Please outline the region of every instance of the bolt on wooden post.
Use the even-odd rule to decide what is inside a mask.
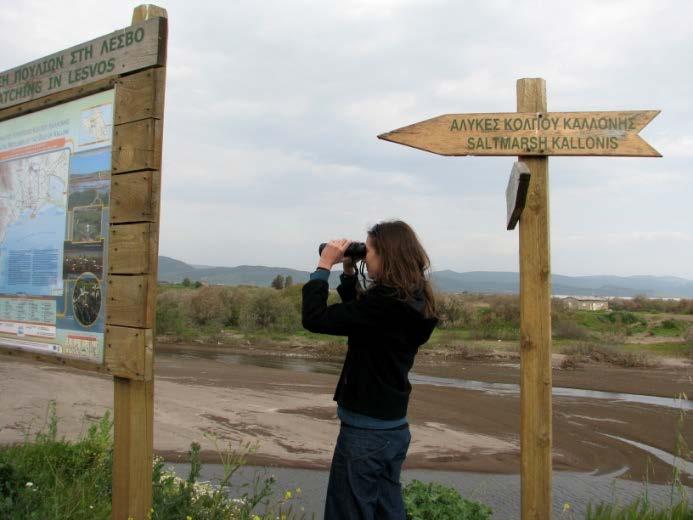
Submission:
[[[543,520],[551,518],[552,506],[551,488],[552,466],[551,277],[549,227],[548,155],[662,157],[638,134],[660,111],[581,112],[547,113],[546,89],[544,79],[518,79],[517,86],[517,113],[446,114],[377,136],[381,139],[446,156],[518,156],[506,193],[508,210],[507,229],[513,229],[519,218],[520,230],[521,388],[520,407],[521,510],[523,520]]]

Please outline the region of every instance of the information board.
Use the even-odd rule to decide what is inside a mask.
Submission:
[[[106,290],[105,277],[108,249],[110,178],[114,115],[114,90],[108,90],[0,123],[0,347],[38,351],[96,363],[103,363]]]

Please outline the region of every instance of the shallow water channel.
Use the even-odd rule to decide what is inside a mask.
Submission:
[[[617,478],[629,469],[625,467],[617,471],[605,474],[553,471],[553,502],[555,518],[580,518],[590,502],[627,503],[645,491],[643,483]],[[494,509],[494,518],[511,519],[520,518],[520,475],[441,471],[412,469],[403,471],[403,483],[416,479],[426,482],[436,481],[456,488],[467,498],[484,502]],[[157,357],[169,363],[185,365],[186,360],[204,359],[223,364],[246,365],[299,372],[339,374],[342,362],[299,357],[237,354],[194,349],[159,350]],[[275,489],[279,495],[286,489],[302,488],[301,496],[293,501],[295,510],[303,508],[306,513],[315,513],[315,518],[321,518],[327,484],[328,472],[321,470],[250,467],[243,468],[233,479],[237,485],[252,482],[255,475],[273,475],[276,479]],[[554,399],[580,399],[597,400],[606,404],[635,403],[669,409],[691,410],[693,406],[690,400],[624,393],[553,387]],[[445,377],[451,373],[449,362],[444,370],[438,370],[433,366],[426,366],[423,373],[412,372],[409,377],[413,385],[426,385],[452,387],[499,396],[519,394],[519,384],[488,382],[461,378]],[[668,505],[672,496],[677,500],[682,489],[692,496],[693,488],[686,487],[673,490],[671,486],[651,484],[647,486],[648,499]],[[674,459],[672,454],[625,438],[618,438],[671,465]],[[202,479],[214,481],[224,476],[221,465],[204,464],[202,474]],[[187,476],[187,464],[172,464],[175,471],[183,477]],[[693,471],[690,462],[680,461],[678,465],[685,474]],[[569,504],[568,514],[564,514],[565,504]]]
[[[300,357],[238,354],[212,351],[182,350],[174,352],[166,351],[157,353],[157,357],[165,357],[169,359],[174,356],[180,360],[204,358],[221,363],[248,365],[301,372],[333,374],[339,375],[342,366],[342,362]],[[559,387],[554,386],[552,392],[554,396],[579,398],[602,399],[646,404],[677,409],[693,410],[692,400],[626,393],[611,392]],[[435,367],[427,367],[427,374],[422,374],[412,371],[409,378],[412,385],[422,384],[460,388],[498,395],[511,394],[519,394],[520,388],[518,384],[488,382],[457,378],[442,377],[429,374],[435,371]]]

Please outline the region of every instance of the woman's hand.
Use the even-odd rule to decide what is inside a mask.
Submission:
[[[350,257],[344,257],[343,260],[343,268],[344,274],[350,275],[354,275],[356,273],[355,264],[352,258]]]
[[[343,261],[344,259],[344,253],[349,245],[352,241],[346,239],[330,240],[321,253],[320,259],[318,267],[331,270],[332,266]]]

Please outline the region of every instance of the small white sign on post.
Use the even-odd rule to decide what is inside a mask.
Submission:
[[[507,216],[507,230],[513,230],[515,227],[525,206],[529,185],[531,175],[528,166],[523,162],[515,162],[513,166],[506,190]]]

